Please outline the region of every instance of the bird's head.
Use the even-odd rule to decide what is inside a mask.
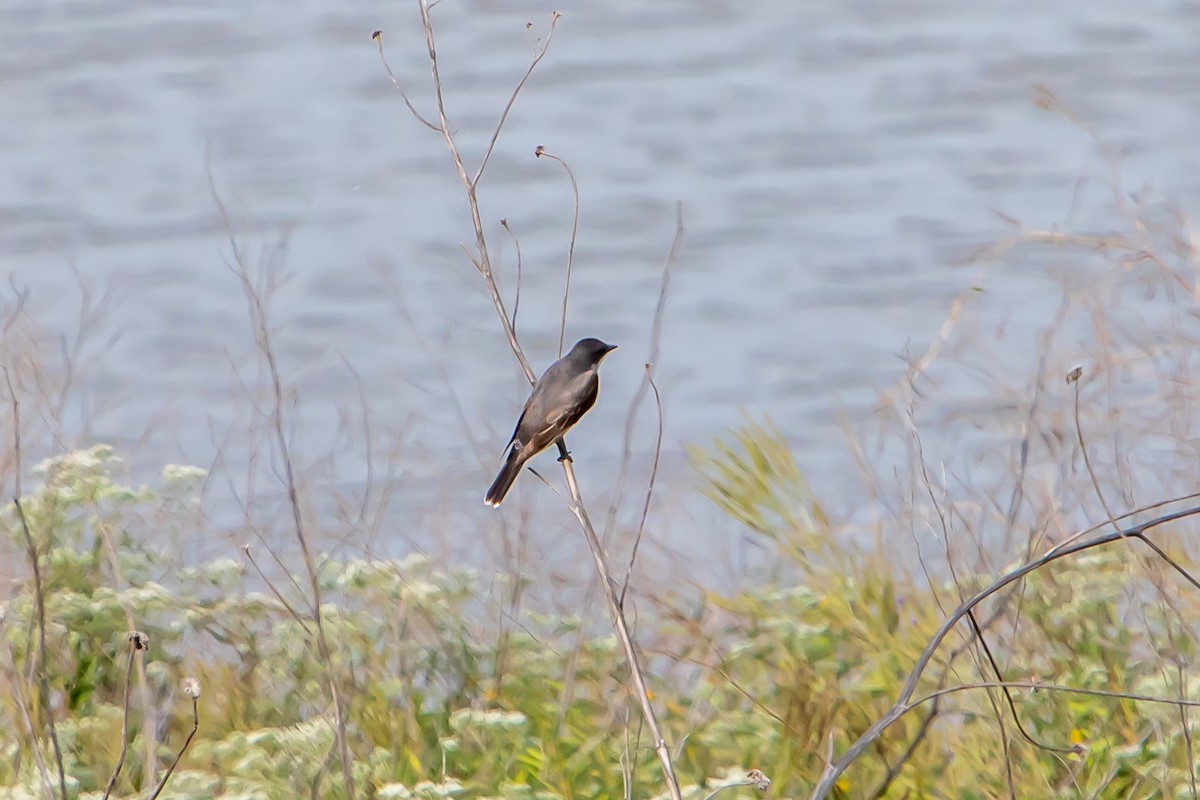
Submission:
[[[589,337],[580,340],[573,347],[569,355],[573,359],[592,365],[598,365],[608,353],[618,346],[605,343],[598,339]]]

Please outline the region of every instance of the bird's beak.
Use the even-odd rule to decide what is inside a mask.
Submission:
[[[619,346],[616,345],[607,345],[607,349],[605,352],[606,354],[614,350]]]

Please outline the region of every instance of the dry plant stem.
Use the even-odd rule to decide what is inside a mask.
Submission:
[[[38,674],[39,702],[42,713],[45,717],[55,757],[59,780],[59,788],[61,800],[67,800],[65,781],[65,773],[59,741],[50,703],[49,681],[47,671],[45,605],[44,591],[41,581],[39,558],[19,496],[12,498],[21,524],[33,573],[35,588],[35,608],[38,624]]]
[[[476,256],[471,260],[482,274],[512,350],[530,383],[536,383],[536,376],[523,352],[497,286],[490,262],[477,196],[477,186],[512,106],[525,83],[547,51],[559,16],[556,12],[552,17],[550,33],[514,90],[498,122],[480,165],[473,178],[468,175],[447,118],[435,40],[428,0],[418,0],[430,61],[440,129],[467,193],[469,209],[476,238]],[[571,497],[570,509],[580,522],[595,560],[611,615],[625,654],[645,720],[655,740],[655,749],[662,764],[669,794],[672,800],[680,800],[681,796],[668,748],[660,732],[637,657],[619,602],[603,549],[586,513],[564,441],[559,440],[559,447]]]
[[[49,800],[55,800],[54,787],[44,757],[41,744],[34,728],[28,701],[17,665],[4,631],[2,615],[0,617],[0,650],[5,656],[7,668],[12,675],[13,694],[31,744],[35,764],[44,790]]]
[[[871,796],[875,800],[884,797],[893,782],[915,753],[918,746],[923,742],[939,712],[938,699],[934,698],[932,707],[919,726],[917,732],[899,759],[894,763],[888,764],[884,778]]]
[[[1026,729],[1021,721],[1014,701],[1007,687],[1003,685],[1005,678],[983,634],[972,610],[968,612],[967,617],[997,679],[1002,685],[1001,687],[1012,715],[1015,724],[1022,737],[1030,744],[1040,749],[1065,754],[1075,754],[1081,751],[1076,747],[1061,747],[1045,744],[1034,738]]]
[[[927,702],[934,701],[945,696],[962,692],[997,688],[1020,689],[1063,693],[1173,706],[1200,707],[1200,700],[1190,700],[1107,690],[1089,689],[1056,684],[1051,684],[1029,681],[983,681],[942,688],[921,696],[905,704],[905,711],[910,711]]]
[[[571,459],[567,457],[562,460],[571,499],[569,507],[581,525],[593,556],[612,620],[622,646],[642,711],[643,717],[653,739],[654,747],[662,767],[669,795],[674,800],[681,800],[680,790],[667,744],[661,733],[640,665],[608,566],[603,548],[587,515],[576,480]]]
[[[964,291],[954,300],[938,334],[922,356],[913,363],[909,373],[881,395],[875,406],[876,411],[890,406],[902,394],[906,383],[910,385],[936,361],[944,345],[948,341],[953,330],[966,305],[966,301],[978,291],[973,287]]]
[[[260,348],[267,362],[271,380],[273,397],[272,420],[276,441],[284,467],[288,499],[292,514],[295,535],[301,547],[303,560],[309,577],[312,596],[313,619],[317,634],[316,638],[319,654],[325,667],[328,686],[334,706],[336,728],[345,784],[349,800],[354,800],[356,793],[346,731],[345,713],[337,684],[334,662],[324,628],[321,609],[322,601],[318,568],[310,548],[303,523],[293,463],[284,425],[282,408],[284,401],[281,381],[264,314],[265,310],[260,305],[258,318],[260,333]]]
[[[500,224],[510,236],[512,238],[515,250],[516,262],[516,283],[514,297],[514,302],[511,320],[511,325],[515,335],[519,311],[521,287],[522,281],[523,263],[519,239],[508,223],[507,218],[502,218]]]
[[[1079,380],[1082,374],[1077,368],[1067,377],[1074,386],[1074,419],[1078,441],[1085,466],[1095,493],[1107,517],[1107,521],[1114,529],[1119,531],[1120,527],[1102,492],[1098,478],[1091,463],[1082,428],[1080,416],[1080,397]],[[1200,582],[1181,565],[1156,544],[1140,534],[1137,538],[1153,551],[1194,587],[1200,590]]]
[[[110,796],[124,764],[127,752],[128,740],[129,697],[134,661],[138,647],[137,640],[131,635],[129,639],[129,649],[122,705],[122,720],[121,747],[118,759],[113,772],[107,784],[103,798],[107,800]]]
[[[1074,386],[1074,418],[1077,437],[1084,463],[1094,490],[1109,521],[1114,529],[1119,530],[1119,527],[1101,489],[1097,476],[1091,463],[1080,420],[1080,399],[1079,376],[1073,371],[1074,380],[1070,380]]]
[[[1016,790],[1010,744],[1004,716],[997,703],[993,693],[988,689],[986,696],[993,710],[999,729],[999,735],[1005,771],[1006,784],[1010,800],[1016,800]]]
[[[548,50],[559,15],[555,13],[552,18],[550,32],[545,42],[535,55],[528,69],[515,88],[494,131],[486,152],[473,178],[468,175],[447,117],[438,62],[435,39],[428,0],[418,0],[431,66],[439,123],[438,127],[445,140],[468,196],[468,204],[476,239],[476,255],[472,257],[472,262],[485,278],[491,299],[503,324],[510,345],[530,383],[536,383],[536,375],[529,364],[517,339],[494,278],[477,198],[477,187],[505,121],[519,93],[530,75]]]
[[[651,370],[647,370],[630,403],[626,418],[623,440],[621,464],[603,530],[602,541],[607,544],[615,527],[617,514],[629,470],[637,412],[650,388]],[[664,264],[651,332],[647,362],[653,367],[658,361],[662,327],[669,290],[672,269],[677,262],[684,235],[682,204],[676,206],[676,228],[670,249]]]
[[[438,127],[430,122],[415,109],[389,65],[383,51],[382,31],[377,30],[372,33],[372,39],[376,41],[380,59],[391,82],[399,92],[406,106],[412,115],[422,124],[434,131],[439,131]]]
[[[147,800],[156,800],[164,789],[166,784],[170,778],[193,739],[198,729],[198,698],[192,698],[193,712],[193,725],[185,741],[169,767],[164,774],[155,790]]]
[[[312,632],[306,620],[292,607],[274,584],[265,574],[257,563],[252,554],[249,545],[243,545],[242,550],[246,557],[254,568],[260,578],[268,587],[277,600],[290,614],[304,630],[306,634],[311,636]]]
[[[4,374],[6,385],[10,395],[13,421],[14,473],[15,494],[13,500],[25,542],[34,580],[34,594],[38,633],[38,671],[39,703],[47,725],[55,757],[59,781],[60,800],[67,800],[63,760],[50,700],[47,653],[46,648],[46,615],[44,590],[41,579],[39,555],[20,499],[22,492],[21,474],[22,470],[20,404],[9,370],[5,367]]]
[[[684,234],[682,204],[676,204],[676,229],[664,266],[651,331],[647,361],[649,365],[630,403],[626,417],[620,466],[610,500],[601,536],[601,542],[607,548],[616,525],[618,511],[621,506],[632,458],[634,431],[639,409],[650,387],[654,365],[658,359],[662,325],[670,284],[671,271],[677,261]],[[567,710],[574,698],[575,682],[569,678],[564,683],[560,712],[560,726],[565,720]],[[587,632],[581,627],[576,633],[576,648],[571,657],[568,673],[572,672]],[[583,601],[585,608],[591,605],[596,587],[594,581],[590,581]],[[657,472],[657,462],[661,454],[661,441],[656,449],[651,481]],[[660,402],[659,417],[659,440],[662,433],[661,406]],[[639,528],[638,541],[645,520],[645,515]],[[625,588],[621,595],[621,605],[624,606]]]
[[[1193,740],[1189,720],[1188,708],[1185,704],[1187,697],[1187,679],[1182,664],[1176,663],[1177,678],[1180,689],[1180,697],[1176,700],[1180,714],[1181,729],[1185,742],[1188,767],[1189,789],[1193,800],[1197,797],[1197,787]]]
[[[549,158],[559,163],[567,173],[571,183],[574,201],[574,209],[571,236],[569,242],[562,307],[559,344],[557,357],[561,358],[564,350],[566,324],[571,280],[573,269],[573,259],[578,230],[580,215],[580,198],[578,185],[572,170],[565,160],[546,151],[543,147],[539,146],[535,152],[535,156]]]
[[[271,428],[284,470],[284,481],[294,529],[310,584],[312,611],[318,654],[324,667],[327,686],[333,703],[335,718],[335,734],[341,758],[343,777],[349,799],[355,800],[356,794],[346,729],[345,712],[337,684],[335,663],[324,628],[321,609],[322,603],[318,566],[311,550],[303,521],[294,466],[283,416],[284,394],[276,356],[271,337],[266,300],[251,279],[242,251],[239,247],[224,207],[214,187],[212,193],[221,215],[235,261],[231,267],[241,283],[248,304],[257,346],[268,368],[272,404],[268,412]]]
[[[1193,506],[1182,510],[1159,516],[1148,521],[1121,530],[1103,534],[1058,549],[1002,575],[990,585],[962,603],[944,622],[928,643],[907,678],[898,698],[892,708],[866,730],[838,759],[827,766],[810,796],[814,800],[827,797],[838,779],[853,762],[897,720],[913,707],[911,700],[924,671],[944,639],[961,620],[984,600],[1036,570],[1060,559],[1094,548],[1125,539],[1141,537],[1147,531],[1172,522],[1200,514],[1200,506]],[[1180,700],[1170,700],[1175,705]]]
[[[661,397],[652,377],[653,364],[645,364],[647,380],[653,391],[656,405],[657,419],[657,429],[653,461],[637,533],[630,554],[629,560],[619,596],[618,604],[623,609],[627,592],[629,587],[653,496],[659,465],[662,447],[663,431],[663,413]]]
[[[873,800],[884,797],[891,785],[914,755],[917,749],[932,729],[932,725],[940,713],[940,698],[933,698],[929,712],[922,721],[913,737],[901,755],[895,762],[887,763],[887,768],[883,779],[872,795]],[[939,688],[944,688],[947,680],[954,669],[953,663],[973,644],[969,640],[950,653],[943,667],[938,682]],[[995,616],[985,627],[989,627],[996,620]]]

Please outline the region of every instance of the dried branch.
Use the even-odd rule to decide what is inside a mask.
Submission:
[[[962,603],[943,623],[927,644],[910,673],[895,704],[878,720],[867,729],[836,761],[828,764],[811,795],[812,800],[820,800],[828,796],[837,780],[853,762],[897,720],[911,709],[910,701],[925,670],[934,654],[950,631],[972,610],[984,600],[1029,574],[1053,562],[1093,548],[1130,538],[1138,538],[1150,530],[1172,522],[1200,514],[1200,506],[1193,506],[1182,510],[1161,515],[1145,522],[1058,548],[999,577],[990,585]],[[1172,700],[1176,704],[1182,701]]]

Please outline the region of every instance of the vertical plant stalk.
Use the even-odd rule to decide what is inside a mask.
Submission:
[[[430,62],[437,110],[437,126],[445,141],[466,192],[475,238],[475,254],[466,253],[483,277],[511,349],[530,383],[536,383],[536,376],[523,352],[499,291],[490,262],[477,196],[477,188],[505,122],[522,88],[547,51],[560,15],[556,11],[552,16],[550,32],[535,54],[528,68],[516,85],[495,128],[480,164],[473,177],[468,175],[447,116],[434,33],[428,0],[418,0]],[[580,523],[595,561],[611,617],[623,650],[644,718],[654,740],[654,746],[662,766],[669,795],[674,800],[682,800],[669,749],[661,733],[624,615],[603,547],[589,519],[582,500],[565,440],[559,439],[558,445],[570,495],[569,509]]]
[[[295,535],[300,545],[303,559],[310,583],[313,603],[313,615],[318,653],[325,669],[328,688],[334,707],[337,741],[347,796],[352,800],[356,797],[351,758],[347,738],[345,711],[337,683],[337,672],[323,623],[322,600],[318,568],[311,550],[302,517],[293,462],[284,424],[282,385],[261,298],[255,297],[260,349],[268,364],[273,401],[271,412],[272,425],[284,469],[285,482]]]
[[[446,142],[467,194],[469,209],[475,234],[477,255],[469,257],[484,277],[495,308],[502,321],[510,345],[530,383],[536,383],[536,375],[529,364],[517,339],[494,278],[487,247],[486,239],[477,197],[477,187],[491,156],[500,133],[520,91],[549,48],[559,16],[557,12],[553,14],[549,33],[545,42],[535,53],[533,60],[513,91],[496,126],[486,151],[473,177],[469,176],[456,143],[447,117],[434,34],[428,0],[418,0],[430,61],[438,114],[438,127]]]
[[[143,634],[137,631],[131,631],[128,636],[129,648],[123,696],[122,715],[121,748],[117,762],[109,779],[102,800],[108,800],[123,767],[126,758],[128,746],[128,739],[129,699],[132,675],[136,653],[148,646],[148,638]]]
[[[310,546],[303,519],[293,459],[290,452],[283,412],[284,396],[281,378],[271,336],[266,299],[261,291],[251,280],[243,249],[239,246],[224,205],[213,185],[212,196],[220,214],[235,262],[229,266],[241,283],[248,305],[257,347],[267,365],[272,402],[268,413],[273,437],[284,469],[284,482],[293,524],[293,532],[300,546],[311,593],[313,621],[316,631],[315,640],[334,710],[335,733],[348,800],[355,800],[356,795],[343,701],[337,683],[337,669],[323,623],[322,602],[318,567]],[[263,269],[272,270],[276,264],[269,261]]]
[[[604,550],[586,512],[574,473],[572,459],[568,456],[561,458],[570,494],[569,509],[581,525],[594,559],[609,611],[627,662],[645,722],[653,739],[653,746],[659,759],[669,794],[672,800],[681,800],[681,795],[668,746],[661,733],[639,661],[637,652],[630,635],[616,587],[616,583],[610,572]],[[560,449],[565,450],[565,440],[559,440]]]
[[[636,536],[630,554],[619,596],[618,603],[623,609],[626,596],[633,574],[655,488],[661,455],[663,438],[663,410],[661,397],[652,377],[653,365],[648,362],[645,366],[646,379],[653,392],[655,403],[657,427],[655,439],[655,448],[645,496]]]
[[[4,630],[4,608],[0,605],[0,650],[5,656],[5,666],[11,674],[14,698],[31,745],[34,760],[42,786],[49,800],[55,800],[55,791],[45,760],[42,746],[33,723],[28,700],[25,693],[21,675],[10,646],[8,644]]]
[[[155,790],[147,800],[156,800],[163,790],[193,739],[198,729],[199,722],[198,717],[198,699],[200,692],[199,683],[190,677],[184,681],[183,691],[192,699],[193,725],[179,751],[161,779]]]
[[[24,538],[34,581],[34,595],[38,634],[38,677],[39,703],[46,722],[54,753],[59,781],[60,800],[67,800],[63,760],[50,700],[47,653],[46,648],[46,617],[44,588],[42,584],[39,556],[21,501],[22,479],[20,404],[9,370],[4,368],[5,381],[10,394],[13,420],[13,431],[15,490],[13,501]]]

